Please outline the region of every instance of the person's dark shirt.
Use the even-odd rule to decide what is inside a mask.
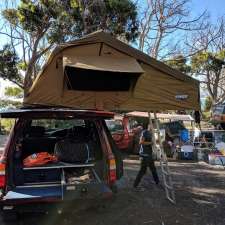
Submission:
[[[152,146],[151,144],[147,145],[141,144],[140,151],[140,155],[144,157],[151,157],[152,155]],[[150,131],[148,130],[143,130],[142,132],[141,139],[144,138],[144,141],[147,142],[152,142],[152,135]]]

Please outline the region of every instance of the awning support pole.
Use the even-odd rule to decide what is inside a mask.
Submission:
[[[159,149],[160,155],[160,165],[162,174],[164,189],[165,187],[166,197],[171,203],[176,204],[175,195],[173,184],[170,171],[169,169],[167,157],[165,153],[164,152],[162,141],[160,134],[160,132],[159,121],[158,121],[156,112],[154,110],[154,118],[156,126],[156,130],[152,121],[151,113],[149,112],[148,111],[150,128],[152,134],[153,150],[155,154],[156,154]],[[158,140],[158,146],[156,142],[155,134],[157,134]]]

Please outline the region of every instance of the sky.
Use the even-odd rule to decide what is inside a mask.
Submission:
[[[211,17],[213,21],[216,21],[217,18],[223,15],[225,15],[225,0],[192,0],[192,3],[191,8],[193,8],[193,13],[197,15],[198,14],[205,10],[207,10],[209,12]]]
[[[223,15],[225,15],[225,0],[192,0],[192,2],[190,5],[190,9],[193,16],[197,16],[199,15],[206,10],[207,10],[210,15],[213,22],[216,22],[217,18]],[[7,86],[11,85],[11,84],[0,79],[0,97],[2,97],[4,93],[5,86]],[[0,47],[4,44],[5,40],[5,39],[0,36],[1,43],[0,41]],[[5,1],[4,0],[0,0],[0,4],[1,6],[1,1]],[[139,0],[141,2],[145,0]],[[1,22],[0,20],[0,24],[1,26]]]

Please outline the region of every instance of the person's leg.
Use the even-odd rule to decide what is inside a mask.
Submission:
[[[160,183],[159,182],[159,180],[158,176],[154,162],[154,160],[150,159],[148,165],[152,173],[153,178],[156,184]]]
[[[136,188],[140,182],[145,173],[146,173],[147,167],[146,161],[143,159],[141,161],[141,166],[136,178],[133,186]]]

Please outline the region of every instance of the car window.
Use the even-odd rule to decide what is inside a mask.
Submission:
[[[124,129],[122,122],[123,121],[117,120],[106,120],[106,124],[108,128],[111,133],[114,132],[123,131]]]
[[[72,128],[76,126],[85,126],[85,121],[83,120],[78,119],[72,120],[49,119],[39,119],[37,120],[32,120],[31,126],[39,126],[44,127],[46,131],[59,130],[64,129],[68,129]]]

